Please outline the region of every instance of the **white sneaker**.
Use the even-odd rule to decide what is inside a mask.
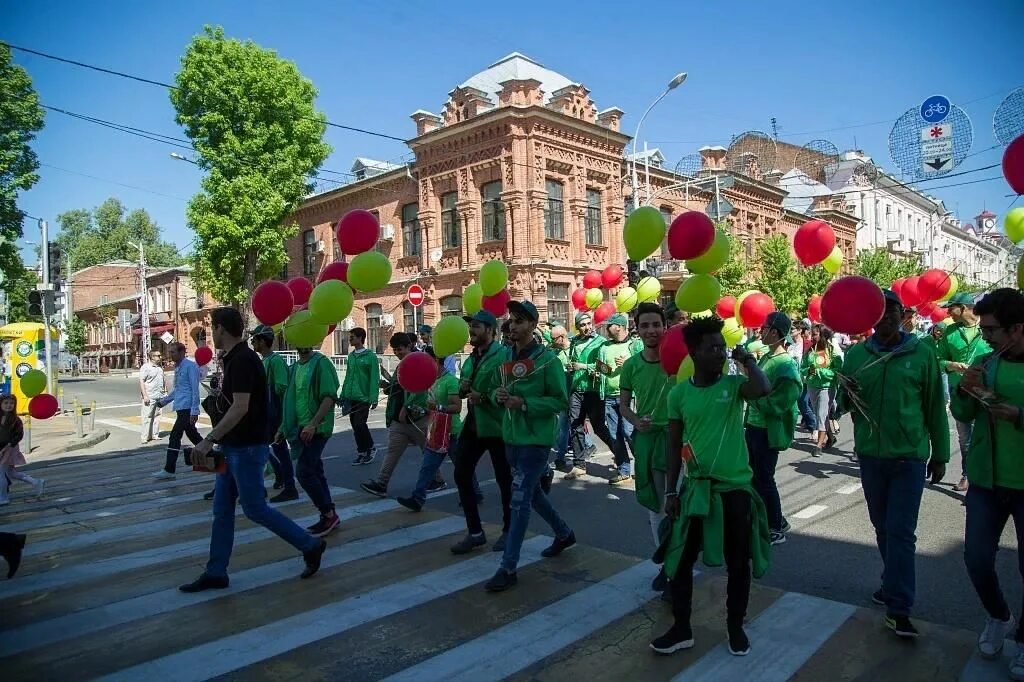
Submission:
[[[176,474],[168,472],[165,470],[161,470],[151,475],[153,479],[160,480],[172,480],[176,478]]]
[[[1024,681],[1024,647],[1018,644],[1017,651],[1009,667],[1009,674],[1011,680]]]
[[[45,479],[40,478],[36,480],[34,486],[35,494],[38,499],[42,497],[45,484]]]
[[[1015,624],[1014,618],[1011,614],[1008,620],[1003,621],[987,616],[985,626],[978,638],[977,645],[980,655],[987,659],[994,659],[999,657],[1003,649],[1005,639],[1011,632]],[[1024,658],[1021,658],[1022,666],[1024,666]],[[1022,656],[1018,652],[1018,657]]]

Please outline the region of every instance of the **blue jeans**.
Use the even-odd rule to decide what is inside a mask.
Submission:
[[[271,444],[270,463],[276,477],[283,485],[284,489],[290,489],[295,487],[295,475],[294,466],[290,456],[288,445],[284,442]]]
[[[1001,534],[1009,518],[1013,517],[1018,546],[1024,545],[1024,490],[1001,488],[984,488],[972,483],[968,490],[966,500],[966,529],[964,554],[967,571],[978,596],[989,616],[1005,621],[1011,614],[999,584],[995,563]],[[1024,556],[1018,552],[1018,569],[1024,578]],[[1018,627],[1016,637],[1017,642],[1024,642],[1024,634]]]
[[[877,545],[883,561],[882,588],[890,615],[909,616],[914,602],[916,585],[915,572],[916,528],[921,500],[925,483],[926,462],[920,460],[890,459],[860,456],[861,481],[870,519],[875,530]]]
[[[564,462],[567,456],[570,442],[571,429],[568,410],[559,414],[558,429],[558,435],[555,448],[555,460],[559,462]],[[593,444],[589,431],[584,431],[584,444],[588,450]]]
[[[819,430],[819,426],[817,423],[817,418],[811,407],[809,393],[804,386],[798,400],[798,407],[803,423],[809,430],[814,431]]]
[[[214,518],[212,528],[209,560],[206,567],[206,574],[217,577],[226,576],[233,547],[236,500],[240,500],[244,514],[247,518],[271,531],[300,551],[305,552],[316,548],[319,541],[277,510],[269,506],[266,499],[263,473],[268,459],[269,449],[265,444],[245,447],[222,447],[227,467],[226,473],[217,474],[213,504]]]
[[[410,496],[422,505],[426,499],[427,487],[433,482],[445,458],[451,456],[454,464],[454,455],[457,451],[458,439],[452,436],[449,443],[448,452],[442,453],[423,447],[423,459],[416,486]],[[483,496],[478,481],[474,472],[472,480],[473,490],[478,500]]]
[[[521,549],[529,523],[531,507],[549,524],[556,536],[565,539],[572,531],[553,507],[539,485],[542,475],[546,472],[549,450],[547,446],[528,446],[506,445],[507,457],[512,470],[512,492],[510,504],[510,525],[508,538],[500,566],[507,571],[514,572],[519,561]]]
[[[618,397],[610,398],[605,397],[605,420],[610,434],[613,440],[613,452],[614,462],[620,474],[625,475],[631,475],[631,462],[627,444],[631,440],[633,432],[633,426],[621,416],[619,408],[620,403]]]
[[[296,461],[296,477],[305,492],[322,515],[330,515],[335,509],[329,487],[325,476],[322,458],[322,454],[328,440],[326,436],[315,435],[307,444],[297,439],[291,442],[292,452],[297,452]]]

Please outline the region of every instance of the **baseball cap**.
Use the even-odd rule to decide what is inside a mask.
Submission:
[[[539,314],[535,305],[529,301],[511,301],[507,303],[507,308],[510,313],[519,314],[535,322],[539,321]]]
[[[976,304],[974,298],[971,294],[964,292],[956,293],[947,301],[940,304],[939,307],[946,308],[956,305],[963,306],[972,307]]]
[[[593,316],[586,312],[579,312],[575,317],[575,323],[577,327],[580,325],[583,320],[591,320]]]
[[[623,313],[617,313],[612,315],[608,318],[601,324],[606,325],[619,325],[624,327],[628,327],[628,319]]]
[[[763,326],[769,328],[776,330],[784,339],[788,337],[792,329],[792,322],[788,315],[782,312],[776,311],[768,315]]]
[[[486,310],[482,309],[470,316],[463,316],[463,318],[467,323],[471,323],[475,321],[483,324],[492,328],[497,328],[497,319],[493,314]]]
[[[883,295],[885,299],[886,304],[893,303],[900,305],[902,308],[903,304],[902,301],[896,292],[890,289],[883,289]]]
[[[273,339],[276,335],[272,327],[264,324],[259,324],[249,332],[250,338],[261,337],[268,337]]]
[[[431,333],[433,328],[429,325],[424,324],[419,327],[419,332],[422,333]]]

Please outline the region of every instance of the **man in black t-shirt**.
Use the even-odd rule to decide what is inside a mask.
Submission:
[[[192,451],[193,460],[212,468],[219,456],[213,450],[214,444],[220,444],[220,454],[226,462],[226,469],[217,475],[213,508],[214,513],[209,560],[204,573],[196,580],[179,588],[183,593],[228,588],[227,568],[233,546],[236,499],[240,499],[246,517],[270,530],[303,553],[306,566],[300,577],[309,578],[318,571],[327,542],[309,534],[287,517],[269,506],[266,500],[263,473],[269,456],[271,436],[268,423],[268,387],[261,358],[241,340],[244,328],[241,316],[234,308],[218,308],[212,312],[213,339],[216,346],[224,352],[222,388],[218,406],[223,415],[211,431]]]

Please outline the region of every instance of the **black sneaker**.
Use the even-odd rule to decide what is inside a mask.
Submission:
[[[919,632],[907,616],[899,616],[887,615],[885,619],[885,625],[897,635],[902,638],[918,638]]]
[[[882,589],[879,589],[871,595],[871,600],[874,604],[878,605],[883,606],[887,605],[888,601],[887,596]]]
[[[468,534],[459,542],[450,548],[452,553],[456,555],[461,555],[469,553],[476,548],[484,546],[487,542],[485,534],[481,532],[478,534]]]
[[[621,485],[627,483],[632,479],[632,475],[619,473],[609,479],[609,485]]]
[[[503,552],[506,546],[507,542],[507,532],[502,532],[499,538],[492,546],[492,552]]]
[[[484,585],[487,592],[501,592],[513,587],[517,584],[517,572],[509,572],[504,569],[499,568],[492,578]]]
[[[327,542],[321,539],[317,547],[309,551],[303,553],[303,558],[306,566],[300,576],[301,579],[307,579],[313,576],[320,569],[322,557],[327,547]]]
[[[663,569],[662,568],[652,582],[651,587],[652,591],[659,592],[664,592],[668,587],[668,579]]]
[[[0,548],[0,554],[4,559],[8,566],[7,579],[13,578],[20,565],[27,536],[24,534],[6,534],[6,538]]]
[[[386,497],[387,493],[387,487],[375,480],[370,480],[359,485],[363,491],[382,498]]]
[[[563,471],[566,469],[567,463],[565,459],[556,459],[553,463],[554,470]]]
[[[824,447],[825,451],[831,449],[836,445],[837,439],[831,435],[827,437]]]
[[[549,494],[551,489],[554,477],[554,470],[549,469],[542,476],[539,483],[541,488],[545,495]]]
[[[203,497],[204,500],[209,501],[213,500],[215,495],[215,489],[204,494]]]
[[[269,502],[273,504],[289,501],[297,500],[300,497],[295,487],[284,488],[279,494],[269,499]]]
[[[446,481],[442,480],[443,481],[433,481],[427,486],[426,491],[428,495],[434,493],[439,492],[447,488],[448,486]]]
[[[791,526],[787,519],[783,518],[781,528],[780,527],[781,532],[786,533],[790,532]]]
[[[186,593],[196,593],[211,589],[225,589],[229,587],[229,578],[226,576],[216,577],[203,573],[200,577],[191,583],[179,586],[180,591]]]
[[[576,538],[574,532],[570,530],[570,534],[564,539],[556,537],[550,546],[542,551],[541,555],[546,558],[556,557],[564,551],[576,544]]]
[[[691,627],[682,627],[673,625],[666,633],[650,642],[650,647],[654,652],[664,655],[668,655],[680,650],[692,648],[694,645],[694,641]]]
[[[778,531],[770,531],[770,544],[774,545],[785,544],[787,538],[784,532]]]
[[[368,452],[364,454],[361,464],[365,465],[369,464],[373,462],[376,455],[377,449],[375,446],[370,448]]]
[[[817,458],[821,457],[822,453],[822,448],[817,446],[815,446],[812,451],[812,454],[811,452],[813,458]]]
[[[404,507],[414,512],[422,511],[423,505],[420,501],[410,497],[397,497],[396,501]]]
[[[311,526],[306,528],[311,535],[318,537],[323,537],[334,531],[340,524],[340,519],[336,513],[332,512],[330,516],[321,516],[320,520]]]
[[[735,656],[746,656],[750,651],[750,642],[741,624],[728,626],[728,647],[731,654]]]
[[[351,466],[357,466],[362,465],[367,463],[365,460],[366,454],[361,452],[357,452],[356,456],[351,462]]]

